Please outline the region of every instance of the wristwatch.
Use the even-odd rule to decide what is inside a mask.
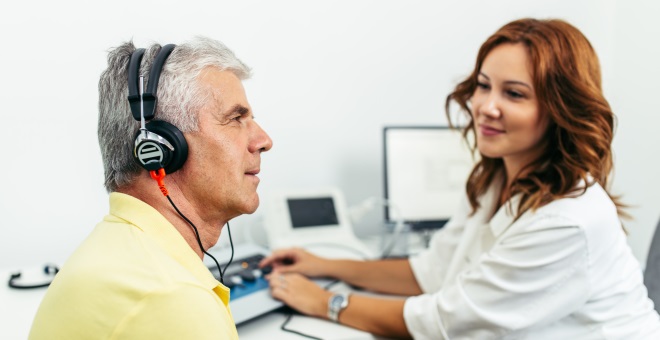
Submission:
[[[348,306],[349,294],[347,293],[336,293],[330,297],[328,301],[328,310],[327,315],[329,319],[335,322],[338,322],[339,313]]]

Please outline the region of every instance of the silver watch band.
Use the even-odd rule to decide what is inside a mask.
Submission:
[[[328,304],[328,308],[327,315],[329,319],[335,322],[338,322],[339,313],[348,306],[349,294],[347,293],[336,293],[329,297]]]

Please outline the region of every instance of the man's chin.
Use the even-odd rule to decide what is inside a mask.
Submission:
[[[245,202],[247,203],[244,212],[244,214],[252,214],[256,211],[260,203],[259,198],[255,193],[255,198],[251,201],[249,202]]]

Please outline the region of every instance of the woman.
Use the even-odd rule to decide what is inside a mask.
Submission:
[[[643,284],[640,267],[628,247],[620,220],[622,204],[607,191],[612,165],[611,145],[614,127],[614,116],[602,92],[599,62],[591,45],[579,30],[564,21],[523,19],[504,25],[481,46],[473,73],[457,86],[447,99],[447,114],[450,119],[449,104],[455,100],[469,117],[464,136],[474,135],[481,158],[469,176],[464,203],[444,229],[435,234],[428,250],[408,260],[351,261],[322,259],[298,249],[276,251],[262,263],[275,266],[270,281],[273,296],[303,313],[320,317],[337,315],[340,323],[381,335],[425,339],[450,338],[473,339],[509,338],[542,339],[660,339],[660,320]],[[304,276],[331,276],[359,287],[382,293],[409,296],[405,299],[383,299],[352,294],[345,306],[330,293],[309,282]]]

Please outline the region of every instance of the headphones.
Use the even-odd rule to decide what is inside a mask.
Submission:
[[[146,91],[142,91],[142,83],[139,71],[142,58],[145,52],[144,48],[135,49],[130,58],[128,72],[128,99],[133,117],[141,123],[141,127],[135,136],[133,156],[136,162],[147,171],[156,171],[163,168],[167,174],[174,172],[182,167],[188,156],[188,145],[181,131],[173,125],[164,121],[151,121],[155,116],[158,99],[157,90],[159,79],[166,60],[176,46],[173,44],[169,44],[162,47],[154,59],[149,75],[149,79]]]
[[[232,252],[232,256],[223,271],[216,259],[204,249],[196,226],[186,217],[180,211],[169,196],[168,192],[163,182],[165,175],[180,169],[188,157],[188,145],[181,131],[173,125],[164,121],[151,121],[145,125],[145,121],[154,119],[158,100],[156,93],[161,72],[166,60],[175,48],[174,44],[169,44],[162,47],[154,59],[149,75],[149,80],[146,92],[142,91],[143,82],[139,74],[140,64],[146,49],[141,48],[134,51],[130,57],[128,71],[128,99],[133,118],[141,122],[141,127],[135,137],[133,156],[136,162],[150,173],[151,177],[156,180],[162,193],[166,196],[172,206],[176,211],[192,228],[195,234],[199,247],[203,253],[212,258],[216,265],[220,274],[220,281],[224,283],[223,276],[233,258],[234,249],[228,222],[227,224]]]
[[[17,289],[27,289],[40,288],[49,286],[52,281],[40,284],[28,285],[23,285],[15,283],[21,276],[20,272],[11,274],[8,284],[9,287]],[[53,265],[45,265],[44,268],[44,273],[46,274],[55,276],[59,271],[57,267]]]

